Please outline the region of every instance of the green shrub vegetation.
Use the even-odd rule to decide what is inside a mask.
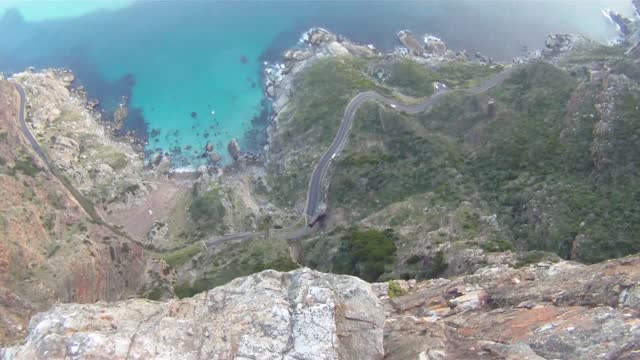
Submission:
[[[174,268],[176,268],[182,265],[188,261],[196,255],[202,251],[202,247],[198,244],[193,244],[183,248],[167,253],[159,255],[159,257],[167,262],[167,264]]]
[[[426,97],[432,95],[434,91],[433,83],[439,79],[438,75],[424,65],[419,64],[413,61],[406,59],[393,62],[390,67],[388,77],[385,82],[391,86],[398,88],[407,95],[419,97]]]
[[[59,244],[54,244],[48,249],[46,257],[49,258],[53,257],[61,247],[61,245]]]
[[[377,281],[380,277],[387,269],[387,267],[393,265],[396,248],[394,242],[394,233],[390,230],[385,231],[369,230],[351,229],[342,236],[340,249],[333,261],[333,270],[337,273],[354,275],[371,282]]]
[[[23,158],[16,158],[14,161],[14,166],[10,171],[10,175],[15,176],[16,173],[19,172],[26,176],[33,177],[42,170],[34,164],[33,159],[29,157]]]
[[[388,294],[389,298],[395,298],[406,294],[406,292],[400,285],[397,281],[388,281]]]
[[[550,254],[542,251],[530,251],[528,252],[520,253],[517,258],[517,261],[515,265],[517,268],[526,266],[531,264],[535,264],[545,260],[551,260],[554,258]]]
[[[162,295],[162,289],[157,287],[154,287],[146,296],[146,298],[150,300],[157,301],[161,299]]]
[[[306,147],[312,145],[318,149],[318,154],[331,144],[334,138],[346,106],[352,97],[361,91],[378,89],[384,91],[376,86],[369,78],[364,75],[366,60],[357,59],[350,57],[322,59],[302,72],[296,79],[290,103],[294,111],[279,115],[285,119],[291,119],[287,126],[288,132],[275,138],[271,145],[271,151],[275,151],[279,148]],[[304,158],[291,165],[289,172],[284,173],[278,169],[268,169],[271,174],[270,179],[272,190],[271,196],[276,204],[283,206],[291,206],[305,191],[309,176],[309,164],[317,160]]]
[[[330,203],[353,210],[366,209],[367,213],[429,189],[436,189],[445,196],[455,196],[446,192],[451,183],[451,178],[463,163],[463,154],[460,148],[452,145],[446,137],[428,132],[420,125],[412,124],[412,120],[394,110],[380,110],[376,104],[367,104],[360,109],[354,121],[353,132],[359,134],[350,138],[344,157],[337,161],[329,191]],[[369,143],[376,144],[370,147]]]
[[[534,250],[553,252],[563,257],[589,262],[640,252],[640,151],[640,92],[637,85],[616,85],[614,101],[607,119],[601,119],[595,104],[609,99],[601,94],[606,83],[639,81],[640,65],[619,47],[591,46],[576,50],[557,66],[543,62],[530,63],[514,70],[509,79],[485,93],[471,96],[459,91],[450,94],[425,113],[410,115],[373,102],[363,105],[356,115],[348,144],[332,166],[328,203],[340,210],[346,223],[359,221],[394,204],[427,195],[441,215],[451,217],[457,240],[474,239],[468,245],[482,247],[485,251]],[[304,89],[294,95],[291,134],[300,134],[305,143],[279,144],[290,151],[297,146],[318,146],[322,151],[332,140],[346,103],[363,86],[374,89],[369,81],[361,77],[361,64],[352,61],[338,64],[334,60],[310,68],[298,83]],[[443,81],[454,87],[471,87],[492,75],[501,68],[465,63],[446,63],[430,68],[408,61],[399,61],[388,66],[386,83],[409,95],[424,96],[430,93],[433,81]],[[346,259],[360,254],[356,240],[339,239],[341,250],[332,263],[336,271],[377,279],[394,257],[373,261],[372,271],[366,271],[365,260]],[[286,198],[289,206],[304,193],[314,159],[293,159],[299,162],[285,174],[271,178],[276,197]],[[588,70],[593,62],[615,74],[624,74],[629,80],[612,77],[607,81],[592,81]],[[481,216],[496,213],[500,230],[486,236],[489,225]],[[444,268],[446,258],[433,271],[419,276],[433,276]],[[488,112],[487,105],[490,100],[495,103],[496,112]],[[596,131],[601,120],[608,124],[605,131]],[[421,216],[415,211],[408,215],[417,223]],[[405,221],[393,213],[390,218],[397,223]],[[470,202],[469,211],[463,210],[462,202]],[[415,264],[401,264],[412,268],[422,262],[418,259]],[[381,225],[396,226],[388,222],[379,219]],[[326,236],[327,241],[336,242],[336,237]]]
[[[487,79],[501,71],[503,67],[499,65],[492,66],[479,63],[455,61],[444,62],[436,67],[434,70],[438,76],[438,80],[445,83],[450,87],[459,88],[469,88],[480,84]]]
[[[272,260],[265,262],[259,261],[254,264],[252,268],[252,272],[258,272],[269,269],[283,272],[287,272],[298,268],[298,265],[288,257],[282,256]]]
[[[116,171],[122,170],[128,166],[129,162],[128,158],[123,152],[113,151],[105,156],[105,162],[112,168]]]
[[[563,257],[589,262],[640,252],[640,151],[640,92],[630,87],[616,96],[611,115],[611,130],[597,137],[594,128],[600,119],[595,107],[602,88],[602,82],[583,83],[589,79],[546,63],[541,62],[524,66],[498,87],[482,95],[451,94],[426,113],[412,116],[373,104],[363,105],[354,121],[353,131],[343,155],[336,163],[329,191],[330,204],[347,210],[351,220],[359,220],[388,205],[422,193],[435,195],[435,202],[444,208],[457,209],[461,201],[481,201],[488,204],[490,213],[496,213],[504,233],[479,245],[487,251],[501,251],[513,249],[551,251]],[[622,56],[617,49],[597,49],[592,53],[586,52],[579,56],[595,58],[608,63],[613,72],[622,73],[634,80],[638,69],[637,64]],[[453,215],[460,232],[467,238],[477,235],[486,226],[475,213],[457,210]],[[487,114],[486,105],[491,97],[495,100],[497,111],[495,115]]]
[[[227,230],[223,220],[225,213],[225,208],[221,201],[218,189],[214,189],[197,195],[189,207],[189,214],[194,225],[196,231],[203,234],[222,233]]]

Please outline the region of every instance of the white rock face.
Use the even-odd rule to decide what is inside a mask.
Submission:
[[[24,345],[0,350],[0,357],[6,359],[279,359],[381,359],[383,355],[383,337],[384,311],[369,284],[354,277],[319,273],[308,269],[301,269],[288,273],[268,271],[237,279],[226,285],[187,299],[158,302],[138,299],[115,303],[100,303],[89,305],[68,304],[58,305],[32,319],[28,338]]]

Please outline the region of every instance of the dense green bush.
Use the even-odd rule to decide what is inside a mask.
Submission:
[[[25,158],[16,158],[14,161],[14,166],[10,171],[10,175],[15,176],[16,173],[19,172],[26,176],[33,177],[42,170],[37,167],[34,163],[32,158],[27,157]]]
[[[189,213],[196,229],[200,232],[205,234],[212,233],[223,233],[226,229],[223,220],[225,213],[225,209],[220,199],[220,195],[218,189],[213,189],[197,196],[196,197],[189,207]]]
[[[369,282],[378,281],[381,275],[386,271],[386,267],[394,263],[394,257],[396,249],[394,242],[394,236],[391,230],[382,231],[374,230],[369,230],[351,229],[344,234],[341,240],[339,252],[335,257],[333,261],[333,269],[335,273],[355,275]]]
[[[259,272],[265,270],[270,269],[283,272],[287,272],[298,268],[298,265],[288,257],[282,256],[273,260],[265,262],[259,261],[252,266],[252,272]]]
[[[406,292],[400,285],[397,281],[388,281],[388,294],[389,298],[395,298],[406,294]]]
[[[460,88],[467,88],[475,86],[481,83],[490,77],[496,74],[502,70],[502,66],[491,66],[473,62],[447,61],[437,66],[435,70],[440,80],[451,87]]]
[[[388,85],[400,88],[402,92],[408,95],[420,97],[426,97],[431,95],[434,91],[433,83],[439,79],[438,75],[425,66],[410,60],[400,60],[391,64],[389,71],[388,77],[386,81]]]

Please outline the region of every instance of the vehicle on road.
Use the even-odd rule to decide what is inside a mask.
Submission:
[[[391,107],[395,109],[397,108],[397,105],[393,104],[389,104],[390,106]]]
[[[315,215],[308,224],[308,227],[312,227],[319,222],[323,220],[326,216],[326,214],[324,213],[320,213],[316,215]]]

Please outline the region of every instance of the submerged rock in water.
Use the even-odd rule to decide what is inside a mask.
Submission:
[[[217,152],[213,151],[209,156],[209,157],[214,164],[219,162],[221,159],[221,157]]]
[[[197,112],[191,112],[190,116],[193,118],[197,118]]]
[[[120,129],[122,128],[124,124],[124,120],[127,118],[128,114],[128,107],[124,104],[120,104],[120,105],[114,112],[114,116],[113,114],[116,129]]]
[[[206,147],[205,145],[205,149],[208,153],[209,152],[213,151],[214,147],[211,143],[207,143]]]
[[[240,146],[236,139],[234,137],[229,143],[227,147],[227,149],[233,160],[236,161],[240,158],[240,155],[241,151]]]
[[[247,64],[248,62],[248,58],[244,55],[242,55],[240,59],[240,62],[243,64]]]
[[[152,166],[155,167],[159,165],[163,158],[163,156],[162,152],[158,153],[155,153],[152,158],[151,161]]]

